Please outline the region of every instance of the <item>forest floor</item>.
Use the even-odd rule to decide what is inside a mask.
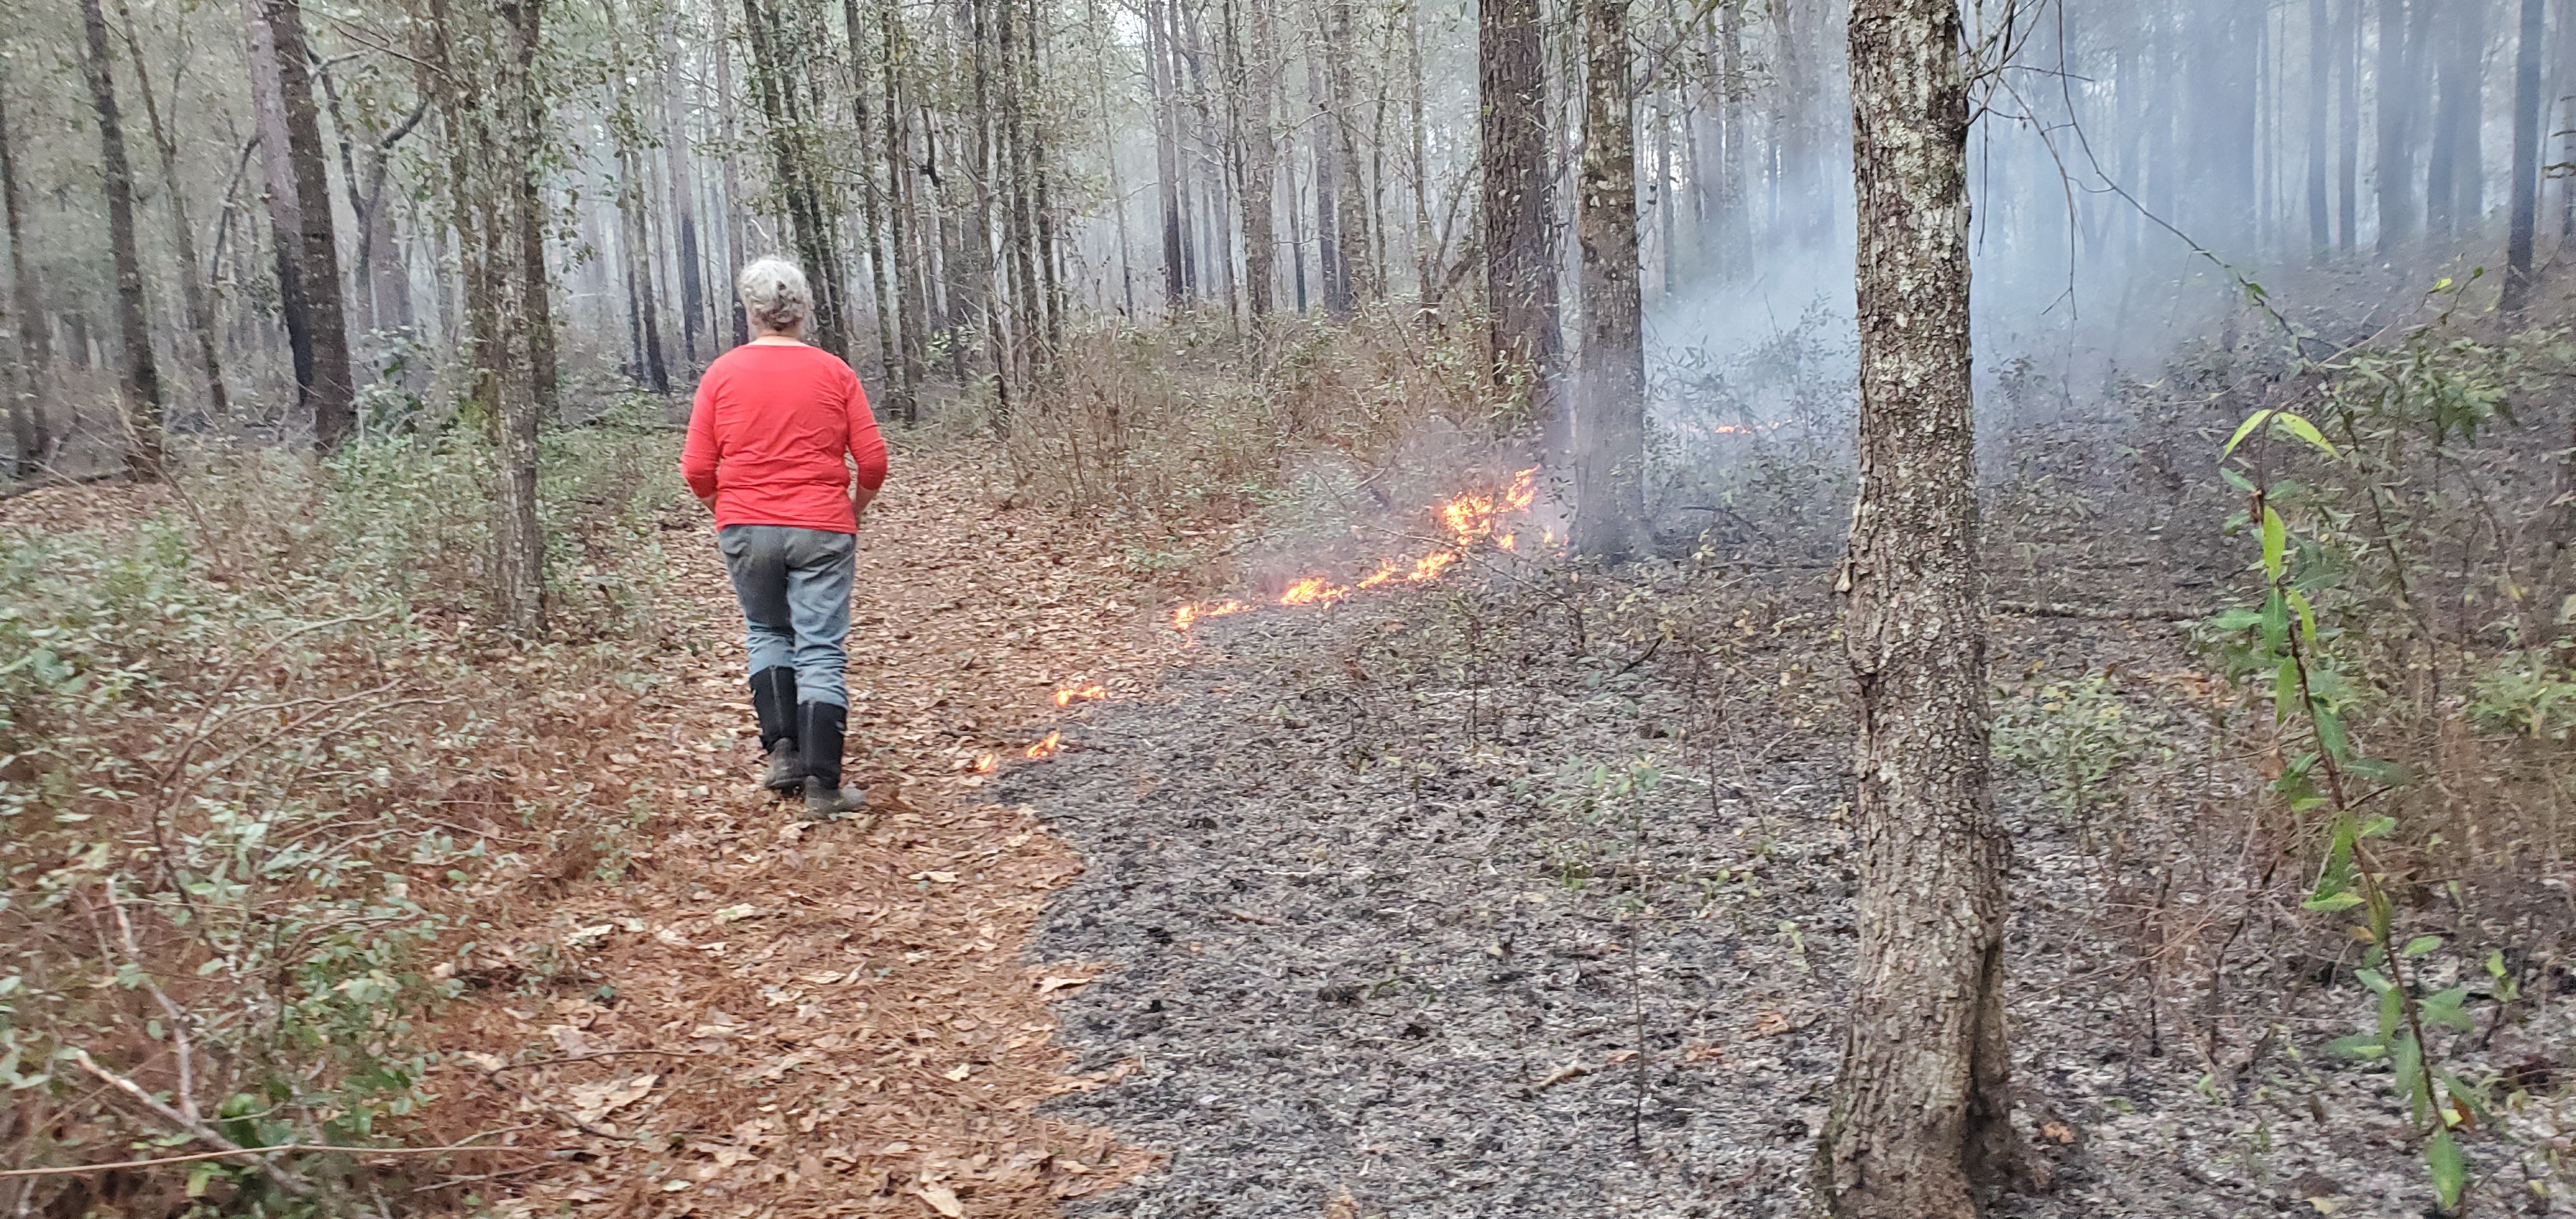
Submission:
[[[1036,1112],[1045,1098],[1115,1079],[1121,1068],[1069,1077],[1049,1001],[1078,989],[1092,971],[1082,961],[1034,962],[1022,950],[1044,900],[1082,866],[1027,810],[994,805],[979,767],[1022,756],[1064,689],[1141,690],[1171,644],[1150,638],[1142,607],[1098,534],[1025,510],[1005,510],[972,459],[906,458],[860,534],[851,648],[851,771],[871,793],[870,817],[816,825],[756,788],[760,757],[745,693],[739,616],[714,546],[678,536],[675,612],[704,647],[685,657],[685,695],[645,707],[596,753],[629,787],[659,792],[609,858],[570,861],[552,915],[487,952],[481,987],[441,1023],[459,1091],[479,1095],[478,1129],[531,1122],[557,1130],[554,1154],[485,1193],[506,1213],[556,1214],[564,1202],[615,1215],[1055,1214],[1057,1204],[1132,1177],[1150,1158],[1097,1130]],[[704,530],[695,511],[664,527]]]

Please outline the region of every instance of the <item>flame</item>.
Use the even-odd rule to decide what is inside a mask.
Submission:
[[[1097,683],[1084,687],[1061,689],[1055,692],[1054,697],[1057,706],[1064,707],[1078,701],[1088,701],[1100,699],[1106,696],[1105,688]]]
[[[1291,606],[1329,604],[1350,594],[1351,589],[1331,584],[1325,577],[1317,576],[1298,581],[1290,586],[1278,599],[1278,604]]]
[[[994,770],[998,764],[998,755],[991,753],[986,753],[977,758],[972,768],[976,773],[988,773]]]
[[[1509,484],[1498,491],[1463,493],[1435,507],[1434,513],[1451,536],[1451,543],[1413,559],[1408,570],[1393,559],[1382,559],[1377,570],[1349,587],[1333,583],[1329,575],[1311,575],[1292,582],[1276,599],[1282,606],[1328,606],[1358,592],[1400,579],[1412,584],[1436,580],[1480,542],[1490,538],[1499,550],[1517,551],[1518,533],[1506,533],[1496,537],[1500,517],[1528,510],[1536,501],[1536,466],[1516,472]],[[1250,609],[1244,602],[1230,600],[1210,605],[1185,604],[1173,611],[1173,629],[1186,634],[1200,620]],[[1060,690],[1059,705],[1072,701]],[[1550,545],[1554,542],[1552,530],[1545,535]]]
[[[1186,604],[1176,609],[1173,620],[1174,630],[1187,633],[1200,619],[1217,617],[1241,612],[1252,608],[1244,602],[1229,599],[1212,605]]]
[[[1061,733],[1059,729],[1048,732],[1045,738],[1027,747],[1023,754],[1027,759],[1042,760],[1055,756],[1060,750]]]

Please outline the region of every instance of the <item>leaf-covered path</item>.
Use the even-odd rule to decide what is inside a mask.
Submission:
[[[1097,1131],[1034,1113],[1045,1097],[1094,1083],[1066,1075],[1047,1000],[1081,985],[1080,963],[1029,964],[1022,943],[1048,893],[1077,873],[1079,861],[1025,812],[990,804],[978,764],[1015,765],[1059,711],[1057,689],[1137,690],[1159,663],[1143,590],[1126,581],[1103,536],[1033,510],[1004,508],[968,459],[905,458],[861,533],[852,643],[851,767],[878,809],[875,821],[809,825],[756,789],[759,760],[744,688],[739,620],[701,513],[664,522],[689,649],[664,658],[665,689],[638,700],[633,722],[595,742],[598,842],[557,867],[560,904],[536,927],[484,951],[482,987],[440,1030],[454,1066],[448,1094],[480,1096],[480,1130],[528,1122],[524,1143],[552,1142],[557,1154],[485,1194],[508,1213],[649,1215],[1054,1214],[1057,1200],[1098,1191],[1142,1168],[1146,1158]]]

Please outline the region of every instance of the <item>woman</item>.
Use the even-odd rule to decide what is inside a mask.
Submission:
[[[721,551],[746,621],[751,691],[768,766],[766,786],[780,792],[802,791],[808,817],[829,818],[865,808],[864,794],[841,785],[847,698],[844,679],[857,523],[887,477],[886,451],[860,383],[847,362],[799,340],[812,306],[811,289],[798,266],[766,257],[743,269],[737,291],[755,338],[715,359],[699,382],[681,466],[689,487],[714,513]]]

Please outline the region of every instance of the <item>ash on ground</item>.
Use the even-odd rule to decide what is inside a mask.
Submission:
[[[1029,803],[1087,857],[1087,873],[1054,900],[1035,953],[1110,966],[1057,1010],[1080,1070],[1129,1072],[1054,1108],[1169,1156],[1160,1171],[1073,1211],[1138,1219],[1275,1216],[1784,1216],[1800,1213],[1841,1035],[1836,1014],[1853,953],[1848,685],[1821,579],[1665,569],[1623,577],[1535,569],[1315,611],[1263,611],[1200,627],[1201,658],[1153,698],[1095,708],[1065,727],[1065,754],[1003,777],[1002,798]],[[2217,840],[2237,822],[2139,800],[2060,808],[1999,765],[1998,803],[2017,837],[2010,974],[2019,1122],[2050,1185],[1999,1207],[2021,1216],[2420,1215],[2432,1194],[2386,1074],[2335,1058],[2323,1042],[2368,1025],[2370,998],[2336,962],[2335,926],[2247,899],[2254,885],[2209,873],[2244,855]],[[2019,619],[2002,625],[1992,656],[1999,679],[2190,670],[2180,635],[2164,623]],[[2258,802],[2252,783],[2225,768],[2214,732],[2171,723],[2167,748],[2124,779],[2140,791],[2196,782],[2208,802]],[[2450,1047],[2455,1063],[2504,1063],[2569,1045],[2569,1004],[2542,994],[2483,1044]],[[2500,1145],[2471,1140],[2482,1192],[2528,1206],[2527,1164]],[[2152,723],[2160,690],[2134,678],[2108,687]]]

